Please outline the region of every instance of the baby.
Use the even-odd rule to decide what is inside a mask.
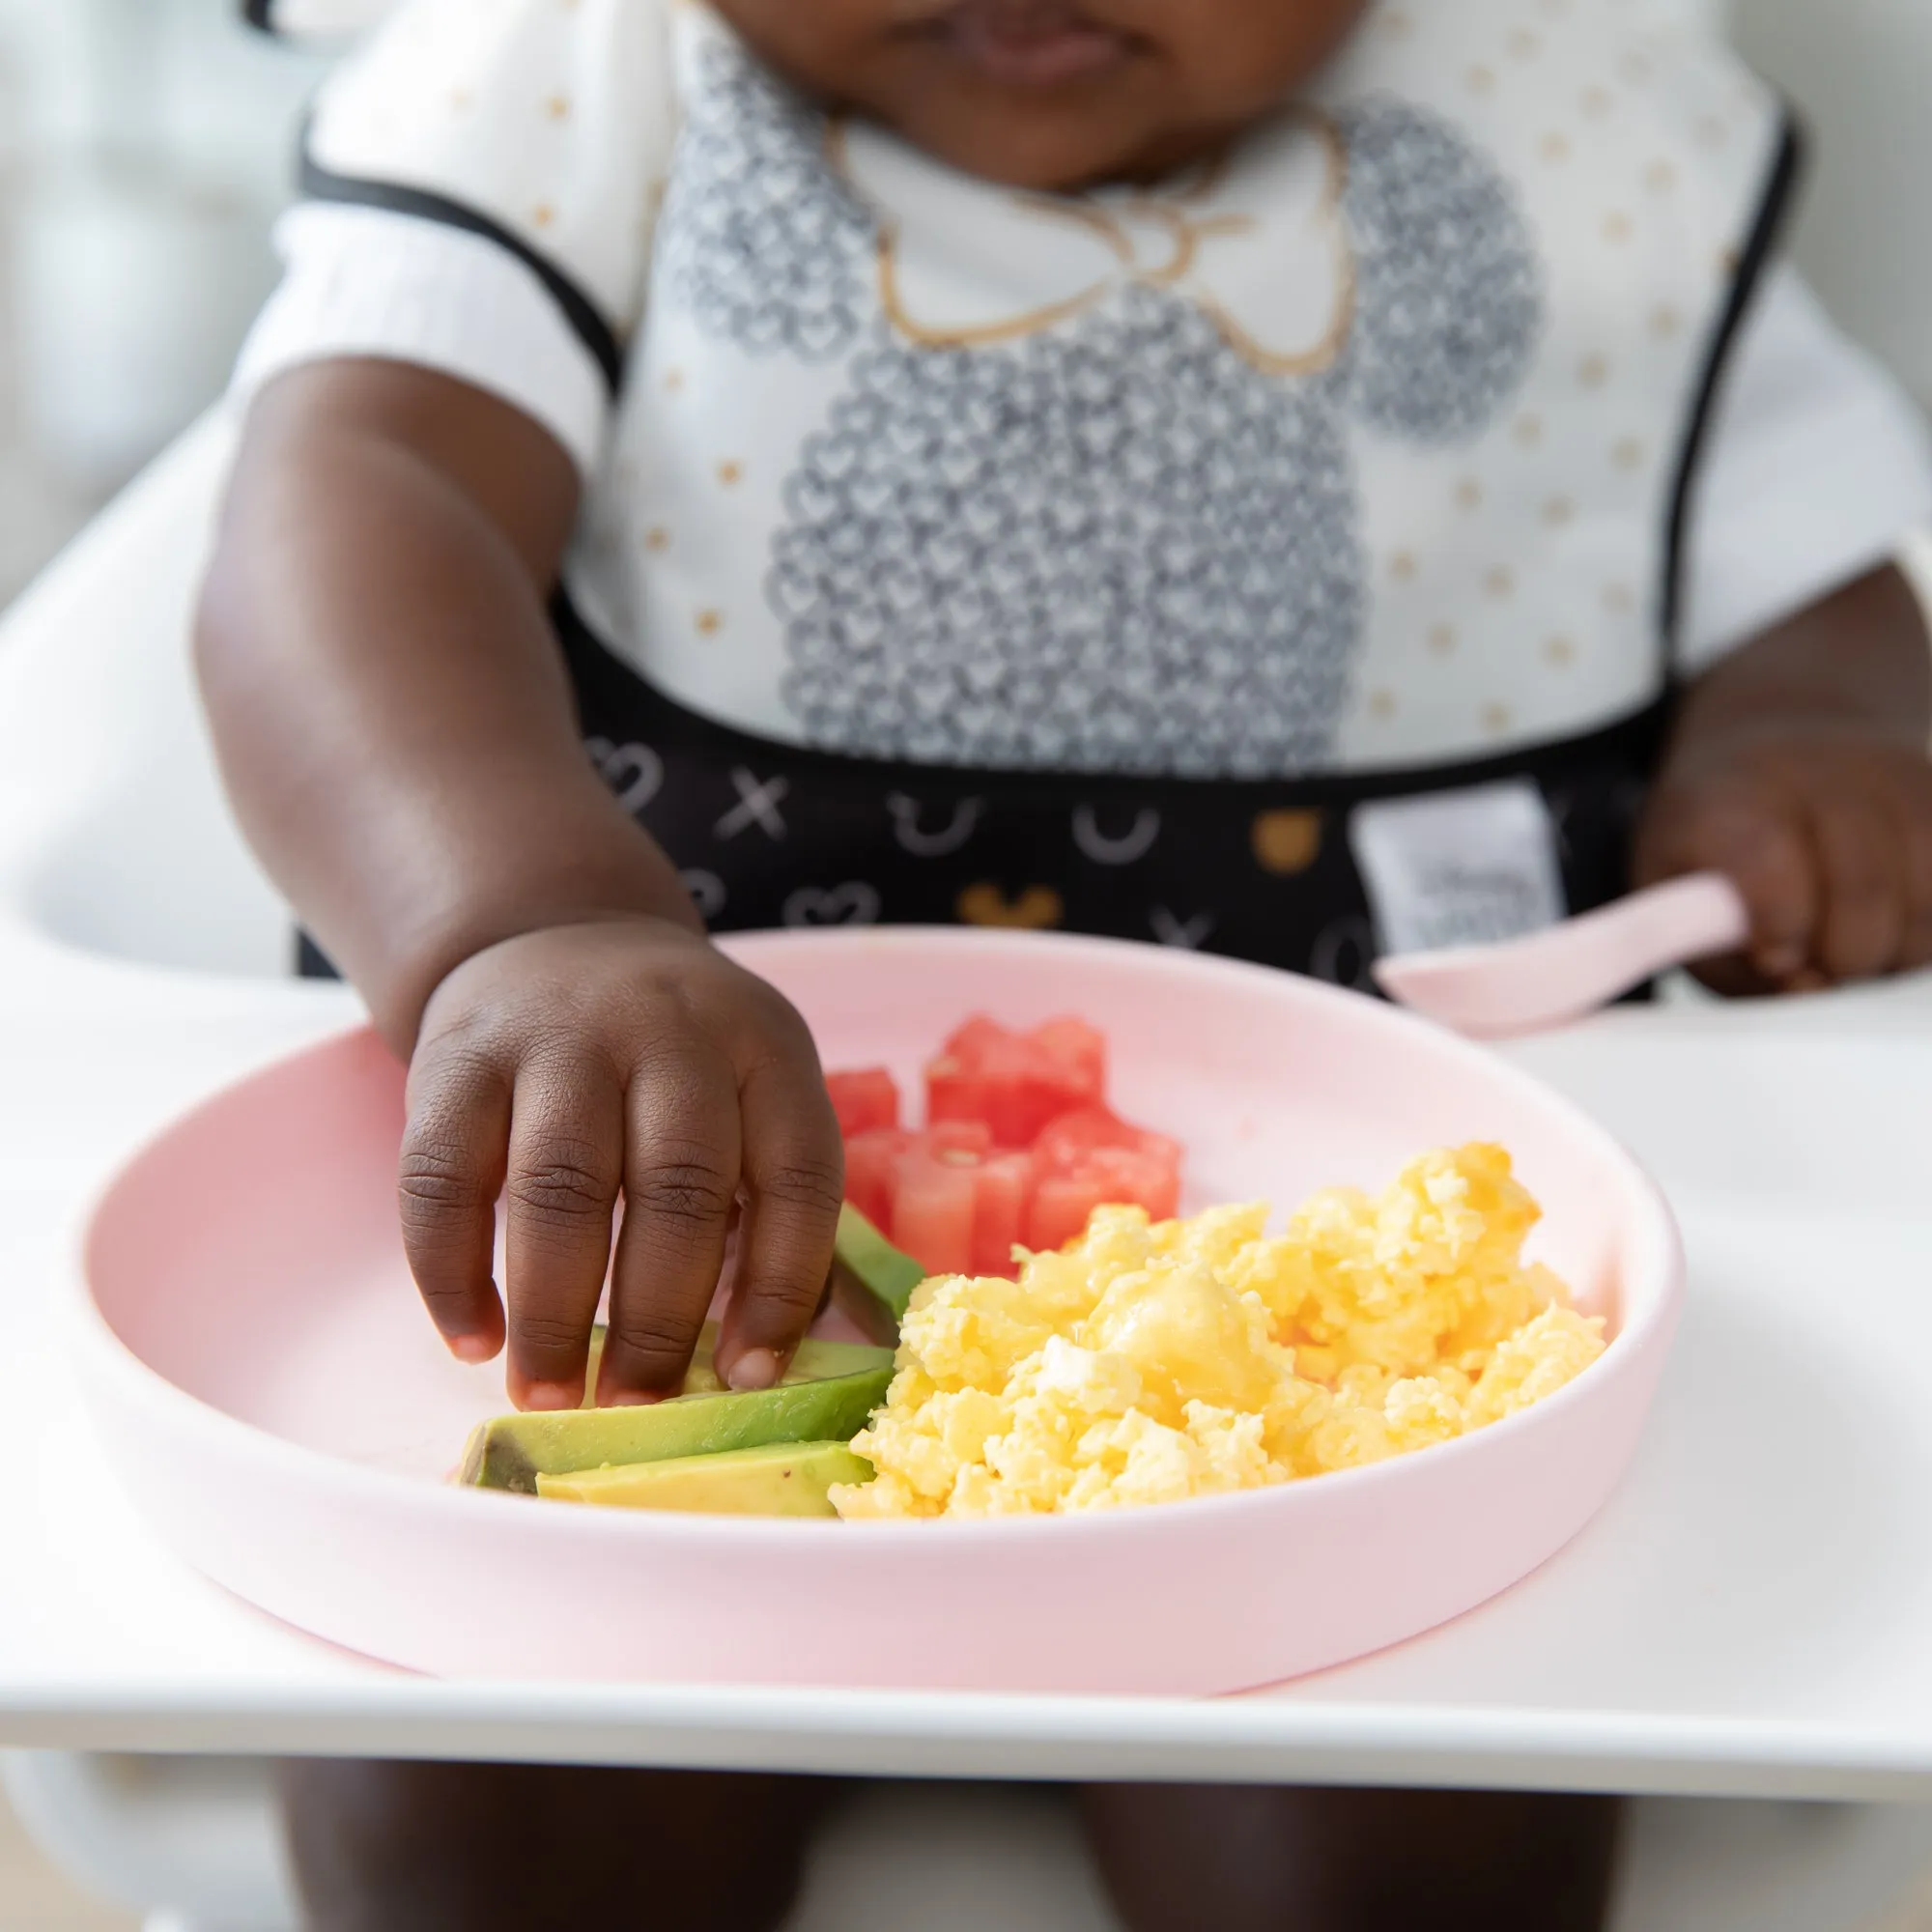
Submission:
[[[511,1396],[531,1408],[575,1403],[621,1196],[601,1399],[646,1402],[678,1385],[737,1222],[740,1279],[717,1355],[733,1387],[769,1385],[820,1303],[842,1182],[838,1137],[809,1036],[785,1002],[709,946],[707,929],[883,920],[1058,927],[1220,951],[1361,986],[1376,952],[1520,931],[1684,870],[1728,870],[1750,901],[1751,944],[1709,976],[1732,992],[1807,989],[1932,961],[1932,655],[1894,553],[1932,510],[1932,475],[1917,420],[1774,257],[1798,155],[1780,105],[1718,49],[1594,0],[404,0],[321,97],[284,244],[290,272],[243,359],[247,430],[201,613],[200,672],[231,792],[254,843],[412,1072],[400,1197],[410,1262],[447,1346],[473,1363],[507,1350]],[[289,1774],[298,1865],[319,1928],[532,1927],[596,1917],[696,1928],[777,1924],[820,1790],[781,1780],[311,1765]],[[1605,1910],[1615,1812],[1585,1801],[1116,1788],[1083,1797],[1105,1879],[1133,1928],[1593,1927]],[[491,1272],[497,1198],[508,1199],[507,1314]]]

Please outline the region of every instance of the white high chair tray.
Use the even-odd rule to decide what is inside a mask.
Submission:
[[[337,991],[172,978],[29,946],[0,946],[0,1304],[14,1454],[0,1503],[0,1745],[184,1751],[373,1753],[1059,1779],[1087,1776],[1439,1783],[1822,1798],[1932,1798],[1932,1077],[1922,1000],[1820,1002],[1804,1010],[1625,1012],[1517,1051],[1629,1139],[1672,1193],[1690,1238],[1692,1293],[1682,1340],[1634,1474],[1604,1518],[1545,1570],[1488,1608],[1409,1646],[1279,1690],[1220,1702],[495,1686],[417,1680],[327,1649],[233,1602],[170,1558],[124,1499],[96,1449],[50,1336],[47,1310],[81,1204],[133,1139],[238,1072],[339,1026],[353,1009]]]

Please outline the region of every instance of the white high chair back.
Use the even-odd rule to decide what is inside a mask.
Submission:
[[[287,976],[292,962],[292,917],[250,855],[223,800],[193,688],[189,650],[191,610],[233,442],[231,424],[219,413],[189,434],[73,545],[0,622],[0,931],[18,947],[51,943],[116,959],[226,975]]]

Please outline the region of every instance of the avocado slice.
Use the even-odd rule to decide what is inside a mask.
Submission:
[[[808,1337],[799,1347],[782,1380],[786,1383],[825,1379],[858,1373],[883,1365],[889,1358],[889,1351],[879,1347]],[[703,1327],[680,1394],[689,1395],[724,1393],[724,1385],[716,1373],[713,1359],[719,1324],[707,1321]],[[584,1408],[594,1407],[598,1373],[608,1331],[602,1323],[593,1328],[586,1372]]]
[[[849,1204],[842,1206],[837,1238],[833,1275],[833,1296],[838,1307],[868,1338],[885,1346],[895,1346],[912,1294],[927,1273],[919,1262],[893,1246],[867,1218]]]
[[[884,1400],[895,1371],[879,1350],[865,1350],[878,1366],[826,1378],[783,1383],[765,1391],[688,1394],[649,1406],[519,1414],[499,1417],[480,1425],[469,1439],[459,1480],[468,1485],[536,1493],[538,1475],[556,1475],[784,1443],[850,1439]]]
[[[545,1498],[620,1508],[768,1517],[836,1517],[828,1492],[831,1485],[869,1483],[875,1473],[871,1464],[839,1441],[772,1443],[751,1448],[564,1474],[538,1474],[536,1492]]]

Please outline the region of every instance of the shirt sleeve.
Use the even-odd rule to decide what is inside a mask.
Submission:
[[[597,467],[611,414],[611,392],[605,371],[541,281],[518,259],[489,241],[444,224],[378,210],[311,202],[292,210],[277,225],[276,242],[286,272],[242,350],[231,394],[242,403],[287,370],[328,358],[370,357],[407,362],[462,380],[522,411],[553,435],[586,476]]]
[[[323,89],[303,140],[303,200],[277,230],[287,276],[245,347],[237,383],[243,396],[293,365],[341,355],[380,356],[436,368],[503,397],[543,422],[585,468],[594,460],[621,375],[625,344],[643,313],[653,221],[675,132],[663,0],[407,0]]]
[[[1680,665],[1692,674],[1804,608],[1894,557],[1915,534],[1932,525],[1932,441],[1922,415],[1890,376],[1840,332],[1796,271],[1785,267],[1770,277],[1719,398],[1710,450],[1691,497]]]

